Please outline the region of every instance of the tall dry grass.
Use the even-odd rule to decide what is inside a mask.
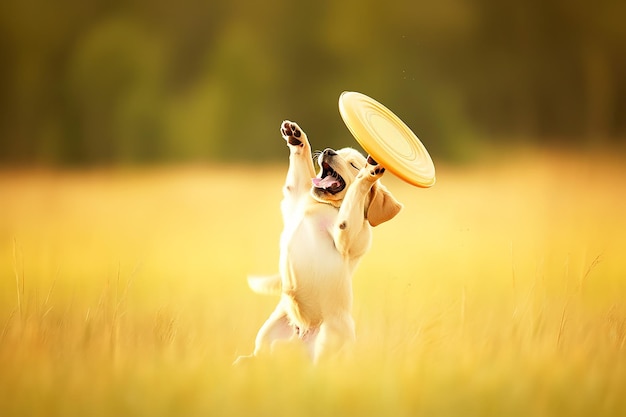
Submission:
[[[314,368],[302,359],[299,350],[284,348],[279,356],[236,370],[229,365],[236,356],[251,351],[255,334],[277,300],[252,294],[246,287],[245,274],[275,272],[281,223],[278,204],[285,167],[228,166],[140,170],[99,170],[82,172],[10,171],[0,173],[0,416],[223,415],[362,415],[366,416],[531,415],[624,415],[626,411],[626,257],[626,166],[616,157],[534,153],[469,167],[438,166],[438,184],[430,190],[415,189],[387,175],[384,182],[406,206],[399,217],[375,230],[373,247],[355,275],[355,313],[358,341],[349,357]]]

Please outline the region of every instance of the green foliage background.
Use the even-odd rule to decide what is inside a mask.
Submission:
[[[339,94],[345,90],[361,91],[385,103],[410,125],[437,158],[464,159],[475,146],[525,142],[612,146],[626,136],[626,25],[626,3],[617,1],[543,0],[412,1],[400,0],[287,1],[207,0],[149,1],[8,0],[0,5],[0,161],[5,164],[94,164],[212,160],[256,160],[283,157],[281,142],[276,140],[281,119],[295,119],[307,130],[315,146],[344,146],[354,144],[335,107]]]

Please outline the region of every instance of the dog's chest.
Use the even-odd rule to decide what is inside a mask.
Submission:
[[[320,205],[320,206],[301,211],[297,216],[293,216],[290,221],[286,226],[281,239],[283,244],[293,249],[318,248],[326,245],[334,247],[332,236],[332,231],[335,225],[338,213],[338,209],[327,205]]]
[[[307,233],[312,233],[317,236],[322,235],[326,235],[331,236],[333,227],[334,227],[338,214],[338,209],[332,206],[325,204],[321,204],[310,207],[304,211],[302,219],[302,225]]]
[[[337,215],[335,211],[327,213],[319,214],[308,220],[311,222],[311,227],[317,231],[317,233],[325,233],[332,234],[332,228],[334,227]]]

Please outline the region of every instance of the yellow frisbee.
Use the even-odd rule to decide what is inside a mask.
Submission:
[[[375,100],[363,94],[356,92],[343,92],[339,99],[339,110],[344,122],[357,141],[377,162],[404,181],[419,187],[428,188],[435,184],[435,168],[429,153],[419,139],[403,121],[390,110]]]

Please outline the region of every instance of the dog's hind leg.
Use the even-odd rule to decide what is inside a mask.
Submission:
[[[267,353],[271,353],[272,346],[276,341],[291,338],[295,335],[295,329],[290,323],[288,318],[283,308],[279,305],[262,326],[257,335],[255,345],[254,355],[256,356]]]
[[[313,362],[318,363],[335,355],[347,344],[354,342],[355,338],[355,327],[354,322],[350,314],[345,314],[325,319],[319,329],[315,342]]]
[[[266,321],[260,329],[256,337],[254,353],[250,355],[240,356],[232,365],[238,365],[251,358],[269,354],[271,353],[274,342],[279,340],[290,339],[296,334],[294,328],[290,323],[283,308],[280,304]]]

